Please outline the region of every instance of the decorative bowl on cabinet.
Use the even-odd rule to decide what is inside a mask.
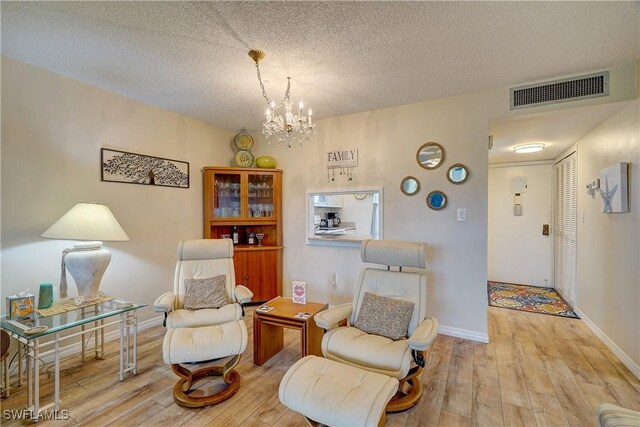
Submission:
[[[270,156],[261,156],[257,158],[256,159],[256,166],[259,168],[271,168],[271,169],[275,168],[277,163],[275,158],[274,158]]]

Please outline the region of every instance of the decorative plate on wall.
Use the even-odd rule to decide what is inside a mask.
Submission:
[[[251,152],[242,150],[240,150],[235,154],[234,159],[235,164],[240,167],[250,167],[253,165],[254,161],[254,157]]]
[[[254,140],[252,136],[248,133],[244,132],[239,132],[234,138],[234,145],[240,150],[251,150],[254,144]]]

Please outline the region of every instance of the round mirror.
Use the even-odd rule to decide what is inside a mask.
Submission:
[[[454,184],[461,184],[465,182],[468,178],[469,172],[466,166],[462,164],[458,163],[452,165],[447,172],[447,177],[450,182]]]
[[[402,180],[401,185],[401,190],[405,195],[412,196],[418,193],[420,189],[420,183],[417,178],[411,176],[407,176]]]
[[[440,210],[445,208],[447,204],[447,197],[442,191],[436,190],[429,193],[426,200],[427,204],[431,209],[436,210]]]
[[[416,156],[418,164],[422,167],[426,169],[434,169],[438,167],[443,163],[445,156],[445,151],[443,147],[439,144],[434,142],[427,142],[420,147],[417,152]]]

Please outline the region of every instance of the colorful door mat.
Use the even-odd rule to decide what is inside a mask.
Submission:
[[[559,316],[573,318],[579,318],[573,310],[571,306],[565,302],[555,289],[551,288],[522,285],[499,282],[488,281],[488,297],[490,306]]]

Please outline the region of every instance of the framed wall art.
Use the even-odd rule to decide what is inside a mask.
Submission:
[[[603,213],[623,213],[628,212],[628,163],[622,162],[613,165],[600,171],[600,186],[599,190],[603,203]]]
[[[139,154],[104,148],[101,148],[101,181],[184,188],[189,188],[190,182],[189,163],[182,161]]]

